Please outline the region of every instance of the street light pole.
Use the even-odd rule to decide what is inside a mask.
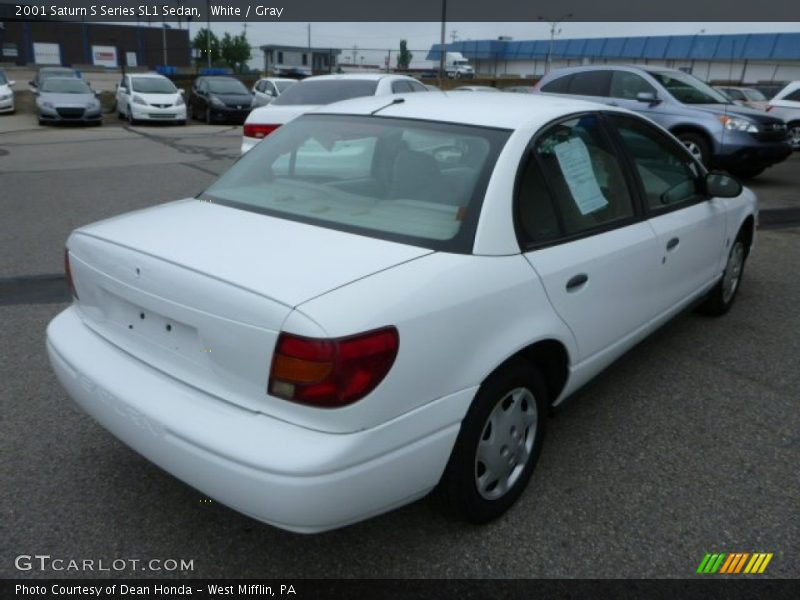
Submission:
[[[207,67],[210,71],[211,67],[211,41],[210,18],[210,0],[207,0],[207,42],[206,46],[207,54]]]
[[[442,0],[441,34],[440,39],[440,50],[439,73],[439,86],[441,86],[445,75],[445,55],[446,47],[445,49],[446,26],[446,8],[447,2],[446,0]]]
[[[560,24],[573,16],[573,13],[568,13],[553,21],[547,21],[550,25],[550,38],[545,66],[545,74],[548,74],[551,68],[552,56],[554,44],[555,36],[561,33],[562,29],[557,29]],[[545,17],[539,16],[536,18],[541,21],[546,21]]]

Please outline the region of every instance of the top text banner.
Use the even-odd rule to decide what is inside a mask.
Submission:
[[[444,20],[451,22],[516,21],[558,20],[568,16],[571,21],[625,22],[688,21],[698,22],[721,21],[800,21],[800,6],[796,0],[766,0],[759,2],[740,2],[724,0],[561,0],[548,2],[511,0],[404,0],[400,2],[377,0],[232,0],[225,2],[209,0],[164,0],[147,2],[142,0],[24,0],[0,0],[0,21],[15,20],[35,21],[54,19],[93,22],[221,21],[368,22],[438,22]]]

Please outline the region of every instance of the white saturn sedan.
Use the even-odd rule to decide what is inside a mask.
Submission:
[[[715,316],[726,312],[734,302],[754,236],[757,208],[755,196],[726,174],[707,172],[676,139],[647,119],[624,110],[565,98],[476,92],[469,94],[418,94],[352,99],[294,119],[245,155],[201,195],[83,226],[67,239],[66,276],[75,301],[48,325],[47,346],[54,371],[69,395],[98,422],[137,452],[208,496],[256,519],[293,531],[317,532],[343,526],[408,503],[438,488],[457,516],[482,523],[503,514],[524,491],[540,453],[548,412],[671,317],[696,304]]]
[[[166,121],[185,125],[187,117],[186,104],[183,95],[183,91],[178,89],[169,79],[159,74],[125,74],[117,88],[116,95],[117,111],[120,118],[129,120],[131,124],[144,121]]]
[[[269,104],[252,110],[245,121],[241,149],[242,155],[280,126],[301,115],[328,104],[359,97],[430,91],[422,84],[410,76],[369,73],[359,74],[327,75],[310,77],[291,85]]]

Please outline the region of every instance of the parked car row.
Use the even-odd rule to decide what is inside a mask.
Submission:
[[[549,94],[578,97],[584,100],[622,107],[645,116],[659,124],[680,140],[691,154],[709,168],[721,168],[744,178],[755,177],[769,167],[786,159],[800,142],[800,117],[792,117],[793,108],[800,115],[800,90],[800,83],[781,92],[764,110],[757,110],[734,102],[728,95],[681,71],[657,67],[587,66],[555,70],[533,86],[516,86],[501,90],[491,86],[469,85],[454,88],[455,92],[494,92],[503,91],[530,94]],[[323,105],[353,97],[414,92],[431,90],[410,77],[395,75],[348,74],[311,77],[296,84],[286,93],[266,106],[253,110],[245,122],[242,146],[243,153],[282,125],[302,114],[316,110]],[[747,97],[756,103],[761,95],[754,90]]]

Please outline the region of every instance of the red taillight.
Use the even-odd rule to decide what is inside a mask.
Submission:
[[[261,139],[265,137],[281,126],[277,124],[249,124],[245,123],[243,130],[243,135],[246,137]]]
[[[329,408],[341,407],[356,402],[374,390],[387,374],[394,362],[399,348],[399,336],[395,327],[388,327],[344,338],[326,339],[309,338],[281,332],[277,342],[269,379],[268,392],[272,395],[303,404]]]
[[[64,256],[64,263],[65,279],[69,290],[72,296],[76,299],[78,299],[78,295],[75,288],[71,271],[69,257],[69,253],[68,249],[65,249]]]

